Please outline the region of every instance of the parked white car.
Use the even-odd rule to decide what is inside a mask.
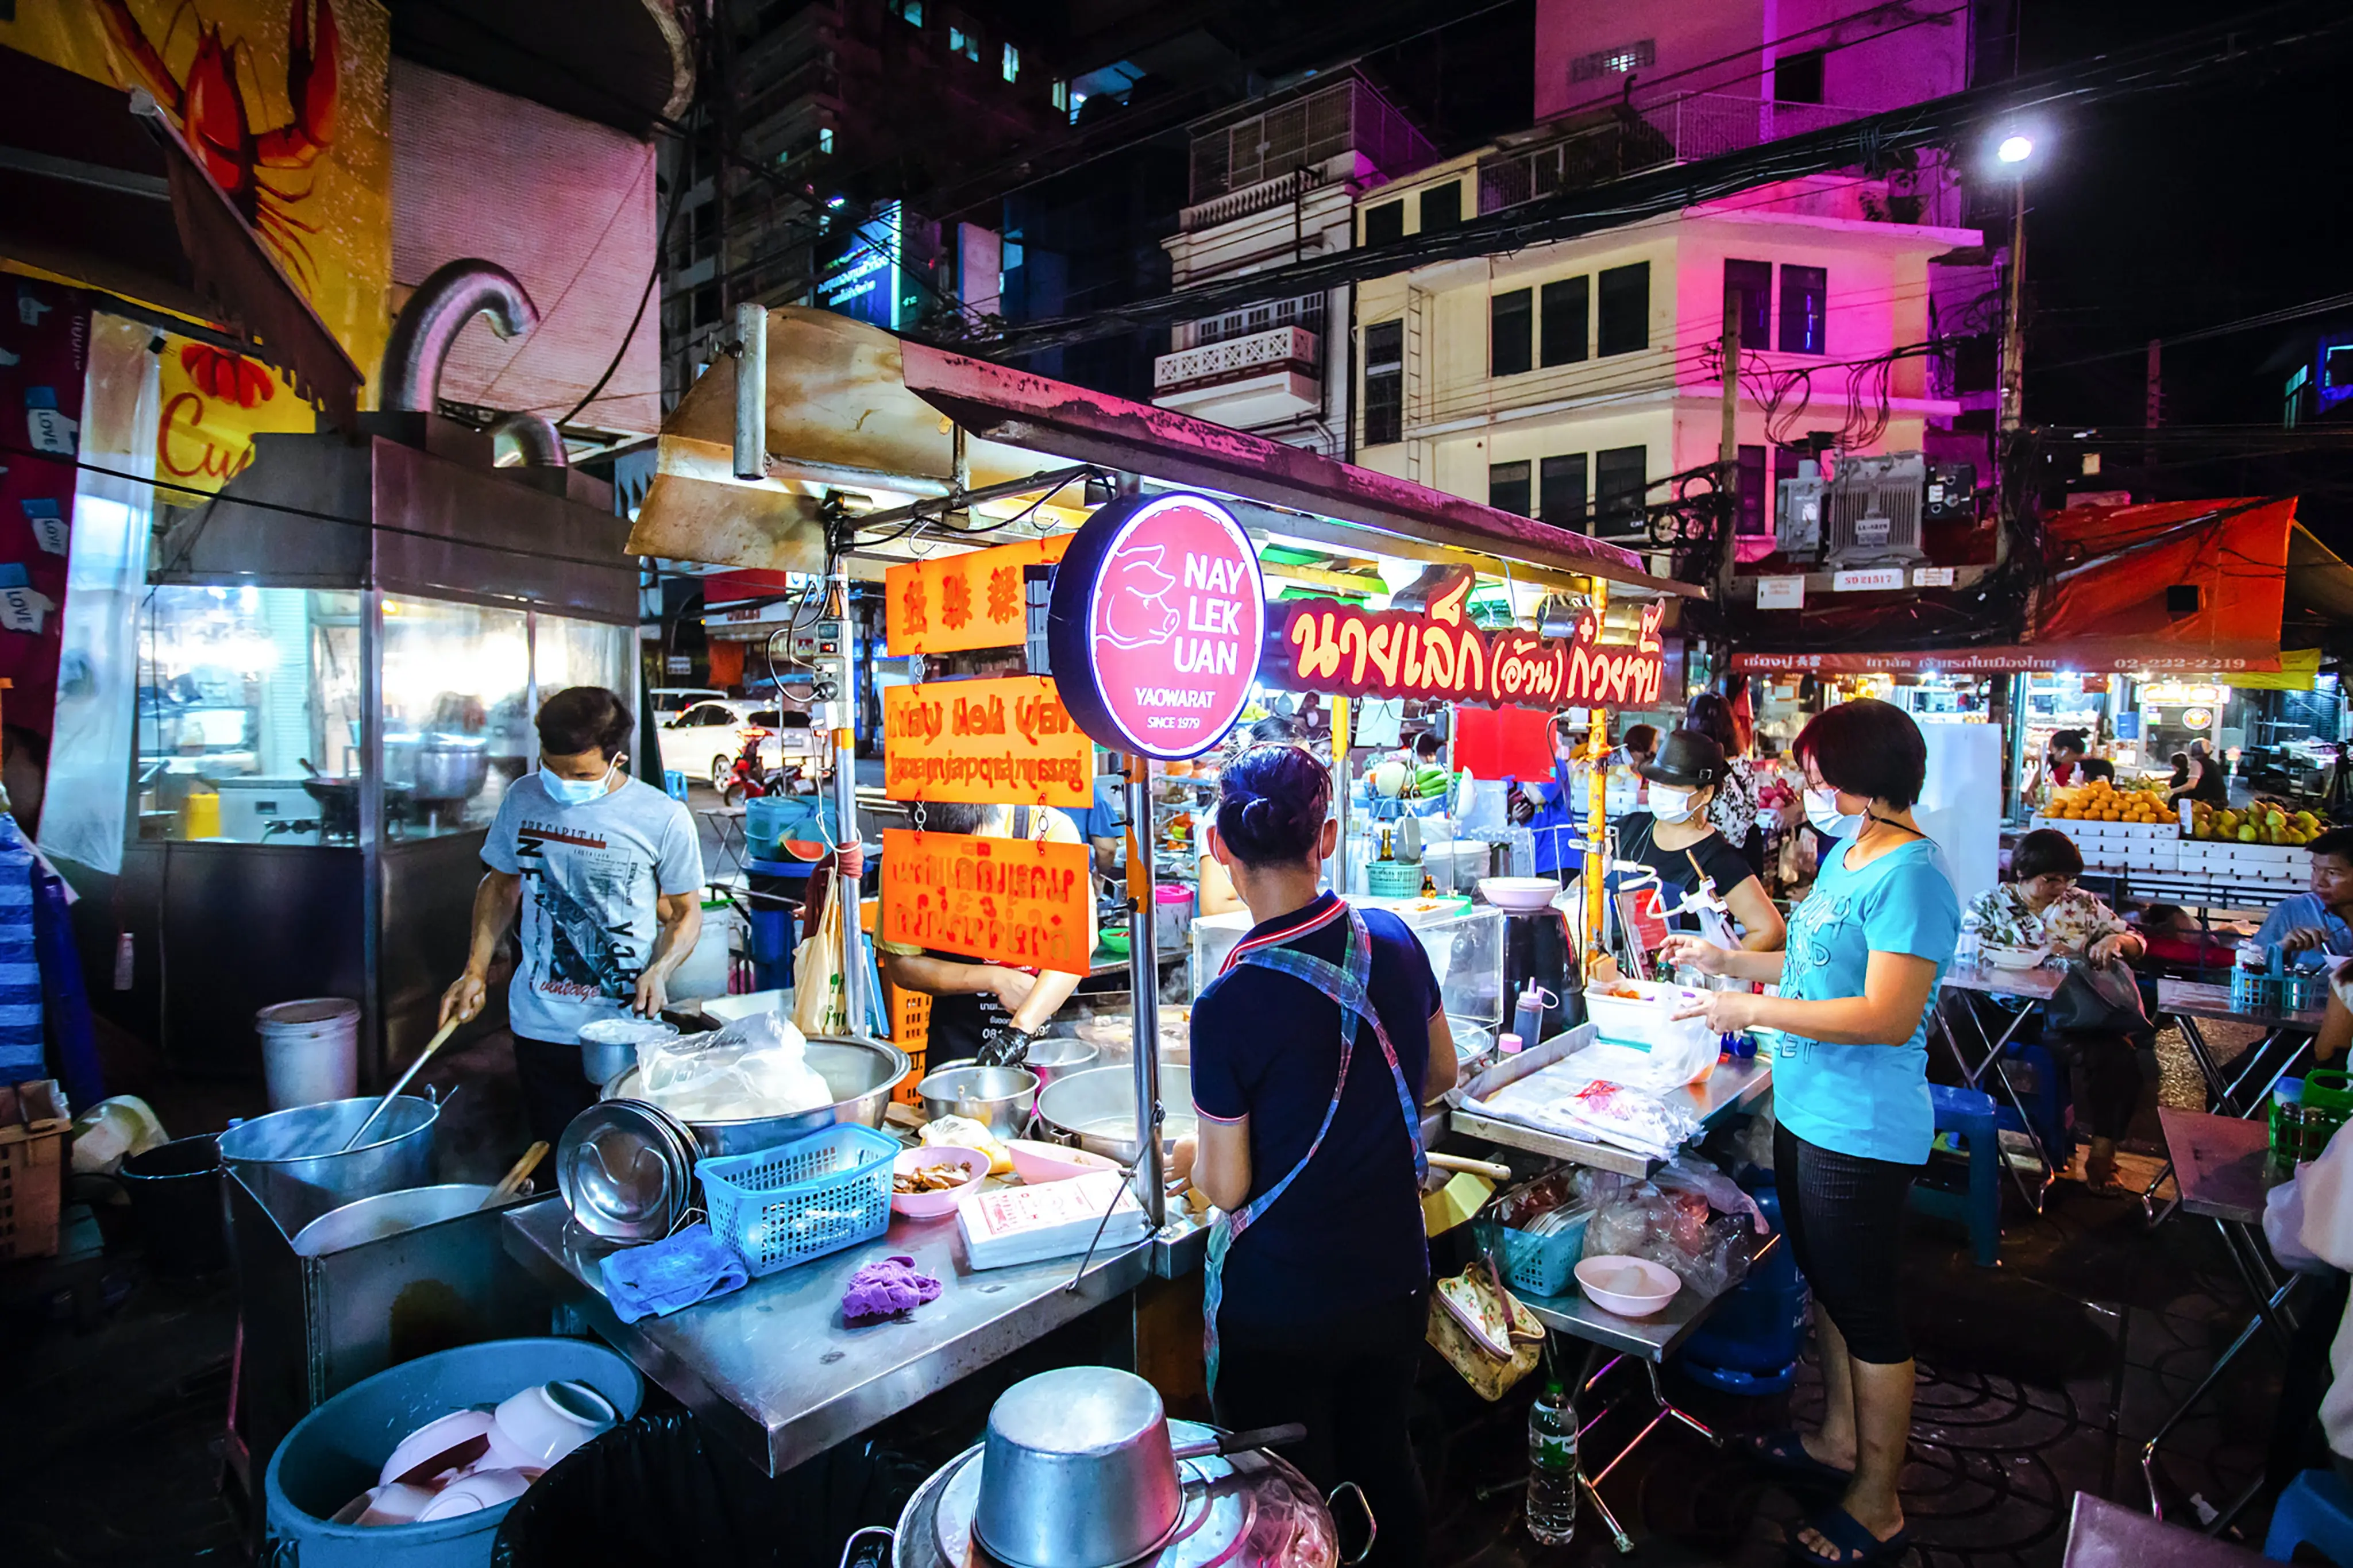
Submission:
[[[689,707],[703,700],[724,701],[728,694],[718,689],[681,688],[653,688],[649,690],[657,722],[666,726]]]
[[[777,709],[742,700],[723,698],[695,701],[660,727],[659,738],[663,766],[723,790],[737,756],[741,753],[748,731],[755,727],[772,731],[761,747],[763,763],[770,768],[780,764],[782,746],[775,733],[780,719]]]

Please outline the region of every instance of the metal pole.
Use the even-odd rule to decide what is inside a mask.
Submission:
[[[1149,760],[1138,752],[1128,758],[1127,813],[1134,841],[1128,891],[1130,916],[1130,963],[1134,1037],[1133,1068],[1136,1109],[1136,1190],[1155,1233],[1166,1218],[1160,1130],[1162,1118],[1157,1056],[1157,970],[1155,882]]]
[[[1737,533],[1739,474],[1737,428],[1741,340],[1741,313],[1745,300],[1744,290],[1728,287],[1725,293],[1720,350],[1723,367],[1720,404],[1719,469],[1723,502],[1722,527],[1725,535],[1717,563],[1717,587],[1719,602],[1729,602],[1737,549],[1732,536]]]
[[[1331,711],[1334,784],[1338,827],[1334,867],[1333,890],[1345,899],[1351,891],[1350,814],[1350,773],[1349,760],[1351,716],[1348,698],[1336,696],[1332,699]]]
[[[766,386],[766,309],[755,301],[745,301],[735,308],[736,353],[733,467],[735,479],[756,482],[765,476]]]
[[[855,764],[856,683],[855,633],[851,612],[847,559],[838,559],[831,592],[838,602],[840,664],[835,700],[833,791],[840,838],[845,842],[859,835]],[[842,994],[849,1033],[856,1037],[869,1034],[861,920],[862,900],[858,883],[836,875],[834,892],[842,901]]]
[[[2024,216],[2025,210],[2023,177],[2017,181],[2011,240],[2000,380],[1999,424],[2002,433],[2015,432],[2022,424],[2022,279],[2025,258]]]

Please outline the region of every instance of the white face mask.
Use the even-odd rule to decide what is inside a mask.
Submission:
[[[562,777],[552,773],[543,765],[539,771],[543,789],[557,805],[570,806],[588,804],[607,794],[615,770],[626,753],[617,753],[603,775],[595,780],[579,780]]]
[[[1681,823],[1691,819],[1695,814],[1694,801],[1697,792],[1652,783],[1650,786],[1648,799],[1654,816],[1662,823]]]
[[[1827,836],[1851,841],[1858,837],[1866,821],[1862,814],[1842,815],[1837,809],[1835,791],[1828,786],[1807,789],[1805,797],[1807,820],[1820,832]]]

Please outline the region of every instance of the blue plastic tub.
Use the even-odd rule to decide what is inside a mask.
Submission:
[[[557,1379],[585,1381],[609,1398],[624,1420],[633,1417],[642,1402],[643,1380],[627,1359],[601,1345],[580,1340],[544,1338],[487,1342],[417,1358],[364,1380],[327,1401],[295,1426],[269,1459],[265,1479],[267,1534],[289,1553],[280,1560],[302,1568],[474,1568],[490,1563],[494,1532],[512,1504],[425,1524],[364,1528],[331,1522],[332,1515],[375,1483],[384,1462],[407,1433],[451,1410],[495,1404],[528,1386]]]
[[[1728,1291],[1704,1323],[1690,1336],[1679,1352],[1687,1373],[1735,1392],[1756,1394],[1785,1391],[1802,1350],[1809,1321],[1810,1292],[1786,1239],[1752,1269],[1743,1283]],[[1781,1231],[1781,1210],[1775,1186],[1755,1188],[1752,1194],[1775,1234]]]

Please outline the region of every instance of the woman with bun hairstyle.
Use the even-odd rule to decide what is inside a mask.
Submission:
[[[1179,1142],[1173,1168],[1221,1211],[1211,1235],[1204,1289],[1210,1382],[1218,1421],[1238,1430],[1299,1421],[1309,1436],[1287,1453],[1322,1489],[1356,1481],[1379,1521],[1376,1568],[1412,1568],[1421,1561],[1424,1503],[1406,1421],[1426,1324],[1430,1278],[1420,1196],[1419,1109],[1454,1086],[1457,1058],[1435,978],[1420,942],[1394,913],[1356,910],[1318,884],[1338,828],[1327,816],[1331,772],[1299,744],[1253,745],[1224,768],[1208,844],[1257,922],[1197,1001],[1191,1016],[1191,1072],[1198,1138]]]

